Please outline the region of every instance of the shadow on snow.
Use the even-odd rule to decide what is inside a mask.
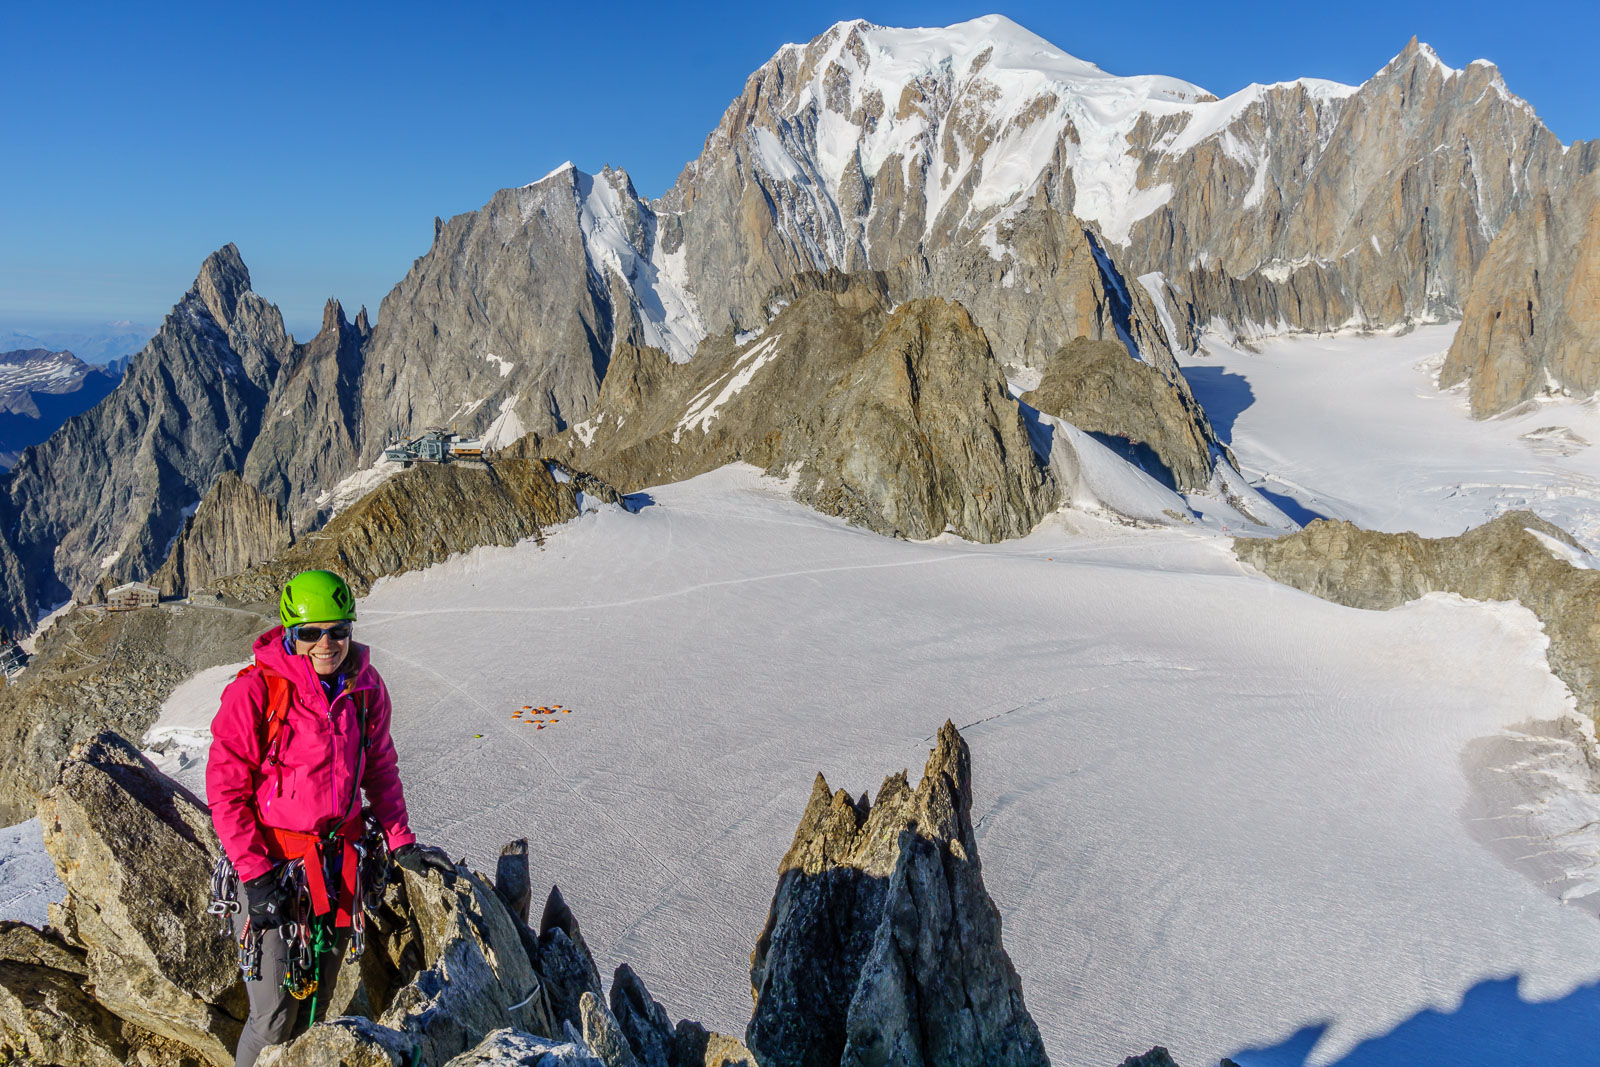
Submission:
[[[1272,491],[1261,484],[1252,484],[1252,488],[1300,526],[1304,526],[1313,521],[1329,517],[1309,508],[1294,498],[1285,494]]]
[[[1425,1009],[1382,1036],[1363,1041],[1330,1067],[1413,1067],[1420,1064],[1449,1064],[1453,1067],[1505,1067],[1546,1063],[1574,1067],[1600,1067],[1600,1040],[1596,1040],[1596,1020],[1600,1018],[1600,982],[1582,986],[1559,1000],[1531,1003],[1520,999],[1517,977],[1484,980],[1465,993],[1461,1006],[1451,1014]],[[1302,1067],[1329,1024],[1306,1026],[1277,1046],[1241,1051],[1230,1056],[1241,1067]]]
[[[1217,366],[1192,366],[1182,367],[1182,373],[1196,399],[1205,411],[1219,440],[1231,448],[1234,425],[1239,414],[1251,407],[1255,401],[1255,395],[1246,377]]]

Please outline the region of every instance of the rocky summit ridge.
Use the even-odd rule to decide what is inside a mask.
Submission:
[[[301,1036],[263,1051],[262,1067],[448,1067],[532,1065],[579,1067],[749,1067],[785,1064],[943,1066],[1049,1063],[1001,940],[1000,915],[984,887],[971,822],[971,754],[954,726],[946,722],[914,791],[903,773],[887,779],[875,803],[830,793],[821,777],[782,865],[769,919],[752,956],[755,1010],[743,1041],[672,1017],[625,963],[615,969],[608,996],[573,909],[553,886],[536,922],[526,841],[506,845],[491,880],[458,864],[455,875],[398,873],[369,909],[367,950],[326,995],[321,1018]],[[43,929],[0,921],[0,1057],[45,1067],[136,1063],[149,1067],[228,1067],[247,1007],[233,946],[206,911],[212,866],[221,852],[203,803],[161,773],[120,736],[108,730],[72,750],[38,806],[47,849],[68,892]],[[1171,1063],[1158,1048],[1131,1063]]]

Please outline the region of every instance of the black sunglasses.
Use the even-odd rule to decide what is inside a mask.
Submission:
[[[350,622],[342,622],[328,627],[321,627],[306,625],[297,626],[294,630],[294,636],[296,640],[314,644],[318,642],[325,634],[335,641],[342,641],[350,638],[354,628]]]

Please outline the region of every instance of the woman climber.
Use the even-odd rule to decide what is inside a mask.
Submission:
[[[390,728],[391,706],[385,684],[370,663],[368,647],[352,641],[355,599],[344,580],[327,570],[298,573],[283,589],[279,606],[281,623],[254,641],[254,663],[225,688],[213,725],[206,785],[214,826],[243,891],[243,906],[227,906],[247,979],[249,1013],[236,1053],[236,1067],[251,1067],[263,1046],[288,1040],[316,1020],[318,1000],[331,995],[345,946],[363,931],[361,876],[373,866],[364,856],[382,854],[379,841],[362,842],[369,816],[396,864],[421,875],[434,868],[451,878],[456,870],[443,851],[418,845],[409,825]],[[234,894],[225,887],[217,896],[233,902]],[[388,872],[379,866],[374,880],[381,882]]]

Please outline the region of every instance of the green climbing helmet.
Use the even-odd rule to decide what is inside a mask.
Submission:
[[[308,570],[297,575],[284,586],[279,605],[281,623],[287,628],[306,623],[356,620],[355,600],[350,588],[342,578],[328,570]]]

